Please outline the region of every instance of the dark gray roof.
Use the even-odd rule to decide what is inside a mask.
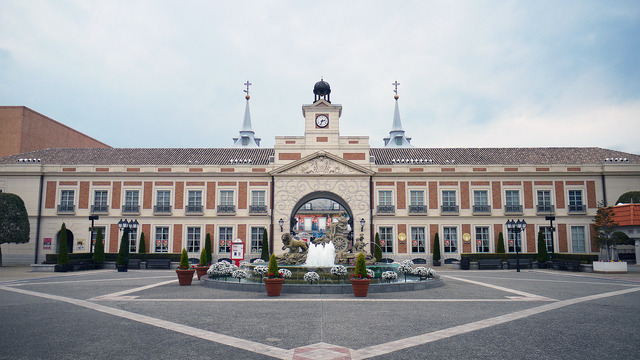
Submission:
[[[640,164],[640,156],[618,151],[592,147],[586,148],[568,148],[550,147],[548,148],[370,148],[370,155],[375,157],[375,165],[391,165],[413,160],[419,164],[450,165],[516,165],[525,164],[538,165],[569,164],[580,165],[614,163]],[[0,158],[0,164],[9,164],[18,163],[20,159],[41,159],[41,164],[80,165],[183,165],[189,164],[212,165],[224,165],[231,164],[231,160],[250,160],[252,165],[269,165],[269,157],[274,156],[274,148],[93,148],[89,149],[71,148],[57,148],[40,150]]]
[[[640,156],[613,150],[591,147],[580,148],[576,147],[546,147],[544,148],[370,148],[370,155],[375,157],[375,165],[392,165],[399,162],[405,164],[407,160],[418,160],[418,164],[423,163],[444,165],[448,164],[487,165],[497,164],[502,165],[514,165],[525,164],[540,165],[563,164],[581,164],[625,163],[640,164]]]
[[[41,164],[80,165],[183,165],[188,164],[197,165],[224,165],[231,164],[231,160],[246,161],[251,160],[250,164],[257,165],[269,165],[269,157],[274,155],[274,148],[92,148],[88,149],[72,148],[56,148],[50,149],[38,150],[22,154],[9,156],[0,158],[0,164],[18,163],[20,159],[41,159]]]

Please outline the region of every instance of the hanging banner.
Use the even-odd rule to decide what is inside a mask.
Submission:
[[[43,249],[46,250],[50,250],[51,248],[52,242],[52,238],[44,238],[43,241]]]

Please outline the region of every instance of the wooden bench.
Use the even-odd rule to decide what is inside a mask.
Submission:
[[[561,269],[569,271],[570,270],[576,272],[580,271],[580,266],[581,262],[580,261],[572,260],[566,260],[568,261],[564,261],[563,268]]]
[[[153,268],[170,269],[171,259],[157,258],[159,259],[147,259],[146,264],[146,269]]]
[[[95,269],[99,266],[98,265],[94,263],[92,259],[83,259],[79,260],[74,260],[70,261],[68,270],[73,271],[78,271],[91,270]]]
[[[503,267],[502,261],[499,259],[478,259],[478,269],[489,268],[498,268],[502,269]]]
[[[419,264],[427,264],[427,260],[423,258],[416,258],[412,260],[414,264],[418,265]]]
[[[128,264],[128,268],[133,268],[140,269],[141,263],[141,259],[129,259]]]
[[[526,259],[519,259],[519,262],[520,268],[527,268],[532,269],[533,267],[533,263],[531,259],[528,259],[524,258]],[[518,266],[517,265],[516,259],[507,259],[507,268],[510,269],[514,269]]]

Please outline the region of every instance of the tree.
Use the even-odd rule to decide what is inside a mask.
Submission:
[[[17,195],[10,193],[0,193],[0,246],[4,243],[28,243],[30,239],[30,225],[27,212],[23,200]],[[1,246],[0,249],[0,266],[2,266],[2,257]]]
[[[377,231],[375,237],[374,256],[377,262],[379,262],[382,258],[382,251],[379,234]]]
[[[125,230],[122,236],[118,254],[117,259],[117,265],[126,266],[128,265],[129,251],[129,243],[128,238],[129,240],[128,232],[129,231]]]
[[[365,257],[363,253],[359,253],[357,257],[354,272],[354,277],[365,279],[367,278],[367,273]]]
[[[549,259],[549,255],[547,249],[546,241],[545,240],[544,233],[541,229],[538,234],[537,248],[538,248],[537,260],[539,264],[544,263],[546,263]]]
[[[207,263],[208,265],[212,263],[212,245],[210,232],[206,234],[205,244],[205,248],[207,259]]]
[[[433,251],[433,260],[434,262],[442,260],[441,259],[441,253],[439,240],[439,236],[437,232],[436,232],[434,236]]]
[[[141,254],[145,253],[147,252],[146,245],[145,236],[144,232],[141,232],[139,250],[137,251]]]
[[[270,260],[269,255],[269,247],[268,234],[266,228],[265,228],[263,233],[262,244],[261,255],[261,259],[265,261],[266,262]]]
[[[616,204],[621,203],[629,204],[628,203],[640,204],[640,191],[631,191],[621,195],[616,202]]]
[[[602,249],[606,249],[606,260],[608,261],[612,259],[611,249],[615,249],[616,241],[611,235],[615,230],[618,225],[613,218],[614,213],[612,207],[599,207],[596,214],[594,221],[595,238],[594,239],[595,243]]]
[[[67,238],[67,231],[65,223],[62,223],[61,229],[59,233],[58,246],[59,248],[57,260],[57,264],[67,266],[69,263],[68,245]]]
[[[103,237],[101,228],[98,228],[97,231],[94,252],[93,257],[93,261],[98,264],[103,264],[105,259],[104,246]]]
[[[504,239],[503,234],[504,233],[500,232],[498,237],[498,241],[496,253],[503,254],[505,253]]]

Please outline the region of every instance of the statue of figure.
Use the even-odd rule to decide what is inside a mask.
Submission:
[[[366,246],[364,242],[364,234],[360,232],[360,236],[355,240],[354,245],[352,250],[354,254],[361,253],[361,252],[365,254],[365,256],[367,255]]]

